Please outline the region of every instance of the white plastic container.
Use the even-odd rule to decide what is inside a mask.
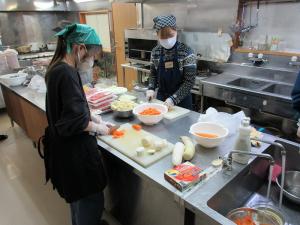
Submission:
[[[219,146],[225,139],[228,135],[229,133],[228,129],[219,124],[211,122],[199,122],[195,124],[193,124],[190,128],[190,132],[193,136],[197,143],[202,146],[208,148],[213,148]],[[217,135],[217,137],[215,138],[211,138],[203,137],[196,134],[198,133],[205,133]]]
[[[247,152],[251,152],[251,142],[250,137],[252,129],[250,125],[250,119],[251,118],[247,117],[242,120],[241,125],[239,129],[239,134],[236,141],[234,148],[234,150],[237,150]],[[247,164],[250,158],[250,155],[242,154],[233,154],[233,161],[237,162],[241,164]]]

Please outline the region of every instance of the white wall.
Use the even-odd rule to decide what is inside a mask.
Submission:
[[[294,51],[300,52],[300,2],[296,3],[287,3],[275,4],[261,5],[260,9],[259,18],[259,26],[246,35],[245,44],[248,44],[250,41],[255,42],[264,42],[266,35],[268,35],[269,39],[273,36],[279,37],[283,42],[278,46],[283,50]],[[252,7],[252,23],[254,23],[256,19],[256,7],[255,3]],[[246,16],[246,26],[249,22],[249,7],[247,7]]]

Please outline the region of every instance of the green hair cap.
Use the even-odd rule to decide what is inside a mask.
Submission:
[[[54,35],[57,36],[61,36],[66,39],[65,40],[67,44],[67,53],[70,53],[72,50],[72,44],[78,44],[97,45],[101,46],[101,42],[100,37],[99,37],[94,29],[88,25],[84,24],[74,24],[66,26],[63,30],[62,30]]]

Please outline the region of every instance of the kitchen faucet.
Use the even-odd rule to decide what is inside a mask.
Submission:
[[[269,198],[271,181],[272,177],[271,178],[272,174],[271,168],[272,170],[275,163],[275,162],[272,156],[268,154],[260,153],[255,153],[242,151],[232,150],[229,154],[227,159],[223,164],[223,168],[228,170],[232,170],[232,162],[233,160],[232,155],[235,154],[242,154],[260,157],[261,158],[265,158],[269,160],[270,162],[270,167],[269,180],[267,197]],[[279,203],[279,207],[280,209],[282,205],[283,193],[285,175],[286,157],[286,151],[285,147],[281,144],[277,142],[273,142],[265,140],[263,140],[255,138],[251,138],[251,140],[262,142],[276,147],[280,149],[282,158],[282,166],[281,185]],[[300,154],[300,150],[299,148],[299,152]]]
[[[274,165],[275,163],[275,162],[272,156],[268,154],[260,153],[247,152],[243,151],[236,150],[232,150],[228,155],[227,159],[223,162],[223,169],[226,169],[230,171],[232,170],[232,165],[233,159],[232,155],[235,154],[242,154],[246,155],[255,156],[262,158],[268,159],[270,161],[270,165]]]

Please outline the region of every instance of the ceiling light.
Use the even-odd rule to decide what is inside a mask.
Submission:
[[[48,9],[54,7],[54,2],[48,2],[38,1],[34,1],[34,6],[39,9]]]
[[[9,5],[6,9],[7,11],[11,11],[17,9],[18,5],[16,2],[15,4],[13,4]]]

